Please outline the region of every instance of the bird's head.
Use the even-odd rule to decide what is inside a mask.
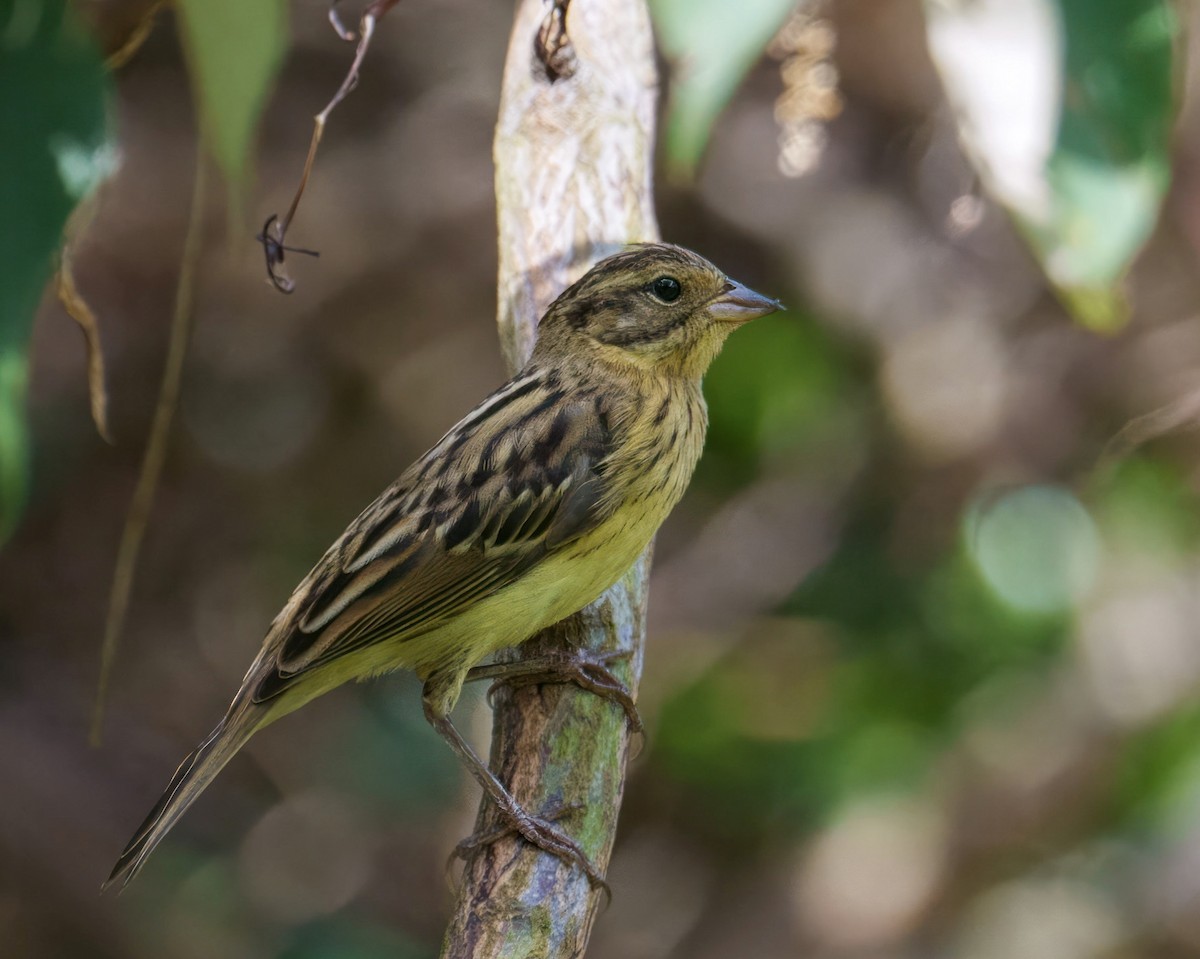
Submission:
[[[701,378],[731,331],[749,320],[781,310],[782,305],[732,280],[706,260],[691,251],[669,244],[640,244],[602,260],[555,300],[541,321],[535,358],[550,359],[567,354],[695,378]]]

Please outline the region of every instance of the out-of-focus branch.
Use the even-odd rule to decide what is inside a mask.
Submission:
[[[644,0],[572,0],[565,13],[566,41],[574,52],[574,71],[555,77],[537,53],[548,8],[544,0],[523,0],[517,13],[506,64],[494,147],[499,236],[498,321],[506,361],[515,370],[531,352],[538,318],[552,299],[599,257],[627,243],[658,238],[652,200],[652,162],[656,81],[651,28]],[[608,869],[631,739],[625,715],[615,704],[572,687],[555,685],[499,691],[496,701],[490,765],[528,811],[545,816],[561,813],[558,824],[579,843],[602,872]],[[442,955],[456,959],[509,956],[569,957],[583,954],[601,897],[581,871],[510,835],[474,851],[469,857]],[[628,652],[614,670],[634,691],[641,674],[649,555],[596,603],[525,645],[524,656],[575,642],[596,653]],[[476,828],[486,834],[500,826],[493,808],[484,800]]]
[[[202,243],[206,184],[206,160],[203,144],[198,142],[191,203],[181,259],[168,345],[168,352],[151,429],[128,514],[123,529],[114,570],[101,653],[101,664],[90,734],[91,744],[99,746],[101,739],[105,705],[111,674],[124,624],[142,543],[170,441],[171,428],[181,389],[184,362],[191,334],[194,309],[194,290]]]

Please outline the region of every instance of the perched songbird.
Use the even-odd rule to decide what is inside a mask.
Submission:
[[[537,343],[527,366],[453,427],[357,518],[323,556],[274,620],[225,717],[179,767],[165,792],[122,854],[106,884],[132,878],[171,827],[251,735],[309,700],[345,682],[406,667],[422,678],[425,714],[523,837],[594,874],[580,848],[551,824],[525,812],[460,736],[448,717],[471,668],[502,648],[514,646],[591,602],[628,571],[687,487],[703,446],[707,417],[700,381],[728,334],[744,322],[779,310],[781,305],[742,286],[690,250],[663,244],[638,245],[601,261],[553,302],[540,322]]]

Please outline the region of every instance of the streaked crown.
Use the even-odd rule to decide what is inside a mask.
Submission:
[[[564,350],[590,350],[615,361],[633,362],[640,367],[660,366],[689,375],[701,376],[731,330],[743,322],[778,310],[781,305],[733,281],[707,260],[686,249],[668,244],[640,244],[602,260],[554,301],[542,319],[535,357],[545,360]]]

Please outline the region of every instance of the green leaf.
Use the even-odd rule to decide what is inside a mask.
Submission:
[[[280,66],[287,41],[286,0],[179,0],[180,24],[188,60],[201,128],[207,144],[233,192],[235,206],[247,182],[253,138],[272,83]]]
[[[673,176],[692,176],[706,145],[715,120],[749,70],[796,5],[796,0],[650,0],[650,8],[664,53],[672,61],[673,70],[666,126],[666,143],[668,160]]]
[[[1177,104],[1175,92],[1179,22],[1168,0],[926,0],[930,46],[955,112],[964,144],[992,195],[1010,211],[1065,305],[1085,324],[1100,331],[1120,328],[1130,312],[1120,281],[1154,227],[1170,177],[1169,141]]]
[[[26,494],[28,470],[28,438],[24,410],[28,343],[33,320],[53,265],[67,218],[74,207],[115,165],[115,151],[107,137],[106,100],[110,86],[99,51],[64,0],[0,0],[0,167],[0,296],[0,541],[13,530]]]

